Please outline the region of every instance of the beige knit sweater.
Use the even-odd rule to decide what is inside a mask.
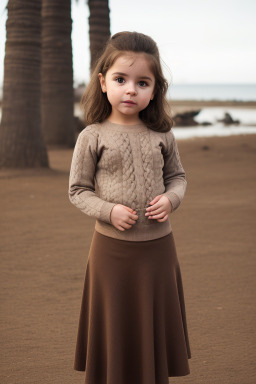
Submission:
[[[176,142],[172,130],[166,133],[156,132],[146,127],[143,123],[136,125],[121,125],[106,121],[100,124],[94,124],[86,127],[79,135],[74,150],[71,166],[69,184],[69,197],[71,202],[84,213],[96,218],[95,230],[106,236],[131,241],[145,241],[162,237],[172,232],[169,216],[167,221],[161,223],[154,219],[149,219],[145,215],[145,209],[151,200],[162,193],[169,198],[174,211],[182,201],[186,188],[185,172],[181,164]],[[117,229],[111,224],[110,216],[113,205],[120,203],[137,211],[138,219],[132,228],[121,231]]]

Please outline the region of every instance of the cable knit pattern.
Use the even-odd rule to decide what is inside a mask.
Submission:
[[[79,135],[75,146],[71,165],[69,183],[69,197],[71,202],[84,213],[96,218],[95,230],[107,236],[132,241],[144,241],[162,237],[171,232],[170,218],[162,223],[148,219],[145,215],[145,208],[154,197],[162,194],[167,196],[171,203],[173,212],[178,207],[184,196],[186,188],[185,172],[181,164],[176,141],[172,131],[166,133],[156,132],[149,129],[142,123],[134,126],[116,124],[106,121],[100,124],[96,124],[86,127]],[[117,230],[111,223],[111,211],[115,204],[122,204],[136,210],[139,218],[132,228],[124,231]]]
[[[105,143],[99,135],[98,144],[99,147],[105,146],[105,149],[108,155],[101,157],[102,169],[105,170],[105,176],[101,178],[100,185],[99,194],[104,200],[109,201],[112,199],[116,202],[120,199],[120,187],[118,183],[116,183],[114,178],[107,175],[115,175],[118,170],[118,164],[121,159],[119,151],[110,144],[114,140],[111,136],[110,142]]]
[[[123,199],[122,200],[124,205],[127,205],[127,201],[126,197],[129,196],[129,207],[135,210],[138,205],[137,202],[136,185],[135,174],[131,144],[127,133],[123,133],[114,135],[115,140],[118,149],[119,147],[122,159],[122,195]]]
[[[143,170],[145,193],[144,206],[146,207],[155,196],[153,196],[154,187],[155,181],[154,177],[153,160],[153,155],[149,135],[140,133],[139,135],[140,143],[141,154]]]

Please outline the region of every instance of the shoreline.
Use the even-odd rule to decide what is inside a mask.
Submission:
[[[228,100],[224,100],[226,101],[218,100],[182,100],[173,100],[169,99],[168,101],[171,107],[171,110],[175,113],[182,113],[187,111],[191,111],[206,108],[210,108],[227,107],[249,109],[256,109],[256,101],[250,101]]]

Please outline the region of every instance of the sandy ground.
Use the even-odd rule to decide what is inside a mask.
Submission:
[[[256,184],[255,171],[256,149],[256,135],[193,139],[178,142],[183,164],[187,172],[188,184],[187,194],[181,206],[171,217],[183,279],[192,354],[190,376],[172,379],[173,384],[252,384],[256,383],[255,354],[255,251],[255,196]],[[84,382],[84,373],[73,371],[73,362],[85,267],[95,221],[83,214],[70,203],[67,196],[69,171],[72,150],[52,148],[49,152],[52,170],[0,171],[1,190],[1,270],[0,281],[1,303],[1,384],[53,384],[76,384]]]

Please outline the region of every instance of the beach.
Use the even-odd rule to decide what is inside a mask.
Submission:
[[[193,138],[178,141],[181,159],[187,175],[188,185],[186,195],[179,209],[170,216],[182,273],[192,356],[190,363],[191,374],[185,377],[173,378],[171,384],[254,384],[256,379],[255,358],[255,334],[254,330],[256,317],[254,302],[256,261],[255,254],[255,190],[256,134],[224,137]],[[51,148],[49,152],[51,170],[0,170],[1,187],[1,274],[0,278],[1,304],[1,364],[0,383],[5,384],[44,384],[48,383],[75,384],[84,383],[84,372],[72,371],[84,276],[95,220],[82,213],[68,201],[68,178],[73,149]]]
[[[242,101],[228,100],[224,101],[216,100],[170,100],[170,103],[171,107],[174,111],[176,113],[184,112],[188,110],[201,109],[207,107],[228,107],[243,108],[256,109],[256,101]]]

